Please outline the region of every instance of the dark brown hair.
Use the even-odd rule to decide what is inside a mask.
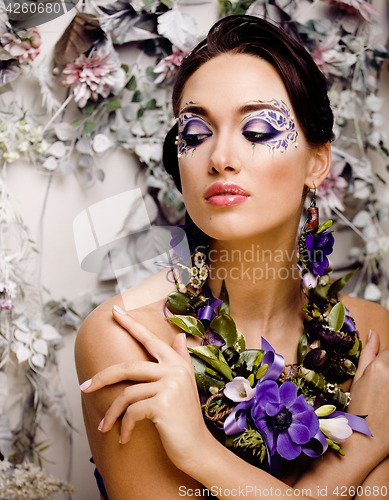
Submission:
[[[225,17],[217,22],[210,30],[206,39],[199,43],[183,61],[175,78],[172,100],[174,115],[178,116],[181,97],[186,83],[190,77],[201,65],[215,57],[224,53],[241,54],[247,54],[262,58],[270,63],[278,72],[284,84],[307,141],[313,148],[324,144],[332,139],[333,116],[328,97],[326,80],[303,45],[289,35],[285,30],[257,17],[242,15]],[[176,147],[174,143],[177,132],[177,124],[168,134],[165,140],[163,159],[166,170],[172,175],[177,187],[181,190]]]

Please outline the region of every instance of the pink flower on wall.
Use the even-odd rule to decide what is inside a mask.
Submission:
[[[187,53],[179,49],[173,45],[173,53],[170,55],[162,59],[153,70],[154,73],[159,74],[155,81],[155,83],[171,83],[177,70],[186,54]]]
[[[14,31],[9,28],[5,25],[1,25],[0,28],[0,43],[4,50],[10,54],[10,58],[18,59],[20,64],[26,63],[34,60],[38,55],[40,51],[41,39],[38,28],[34,27],[26,30]]]
[[[323,0],[330,4],[336,4],[342,9],[347,11],[347,12],[359,14],[362,18],[369,22],[370,22],[370,14],[376,15],[380,15],[379,11],[378,11],[369,3],[364,0]]]
[[[346,191],[345,190],[348,184],[345,178],[341,176],[346,164],[346,162],[334,155],[330,172],[326,179],[323,181],[317,189],[316,195],[318,200],[319,207],[324,210],[326,217],[331,217],[333,207],[341,211],[345,209],[342,201]]]
[[[123,88],[125,81],[125,73],[112,58],[112,54],[104,52],[103,50],[97,50],[87,57],[82,53],[73,63],[69,63],[63,70],[63,74],[68,75],[60,83],[64,86],[70,86],[75,83],[74,94],[75,100],[79,107],[84,107],[90,98],[96,101],[100,97],[107,98],[110,93],[116,94]]]
[[[344,56],[339,52],[333,48],[338,42],[340,37],[332,34],[320,43],[316,42],[315,48],[312,52],[311,55],[316,64],[323,73],[327,77],[331,74],[337,76],[341,76],[342,72],[337,68],[333,65],[344,63]]]

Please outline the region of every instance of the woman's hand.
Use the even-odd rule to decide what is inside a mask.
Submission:
[[[387,388],[387,382],[389,379],[389,347],[383,350],[379,354],[380,344],[380,340],[377,332],[371,330],[368,342],[362,351],[359,365],[350,390],[352,400],[347,411],[351,413],[359,415],[367,415],[366,421],[373,435],[373,439],[366,438],[366,444],[376,449],[375,456],[379,464],[389,453],[389,436],[384,423],[388,417],[389,413],[389,400]]]
[[[113,315],[116,321],[144,346],[144,347],[158,362],[140,361],[126,362],[114,365],[98,373],[93,378],[81,384],[81,388],[86,394],[95,391],[105,386],[124,381],[138,382],[129,386],[115,399],[99,425],[99,431],[108,432],[120,416],[124,414],[121,425],[120,443],[125,444],[130,440],[132,430],[138,420],[149,419],[154,423],[158,431],[163,445],[170,459],[178,468],[185,470],[187,464],[199,455],[198,451],[199,443],[204,443],[211,436],[203,421],[190,355],[187,350],[185,334],[177,335],[171,347],[142,325],[129,316],[115,305]]]

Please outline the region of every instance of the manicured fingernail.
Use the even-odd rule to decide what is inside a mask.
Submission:
[[[81,391],[83,391],[90,387],[91,383],[92,383],[92,379],[88,379],[90,380],[86,380],[84,383],[83,382],[80,386]]]
[[[98,429],[100,431],[101,431],[104,425],[104,417],[99,424]]]
[[[123,310],[123,309],[116,305],[114,305],[113,309],[120,314],[125,315],[127,314],[126,311]]]
[[[372,330],[369,330],[368,339],[369,340],[372,334]]]

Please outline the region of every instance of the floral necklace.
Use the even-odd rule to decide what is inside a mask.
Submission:
[[[285,369],[284,360],[263,337],[261,349],[246,349],[244,335],[237,330],[234,320],[229,314],[229,297],[224,281],[219,299],[214,298],[206,282],[209,270],[206,263],[207,237],[193,224],[173,228],[171,244],[176,256],[170,266],[177,290],[168,295],[164,310],[166,318],[187,333],[202,338],[201,347],[189,348],[195,373],[204,418],[213,422],[225,432],[225,445],[234,450],[251,450],[258,460],[258,464],[276,475],[281,458],[289,460],[297,458],[302,452],[311,457],[319,457],[329,449],[345,454],[339,445],[351,435],[353,430],[371,435],[364,419],[344,412],[350,401],[350,395],[342,390],[340,383],[355,374],[362,346],[353,320],[342,302],[338,300],[338,294],[355,271],[334,282],[325,270],[329,265],[327,255],[331,254],[334,238],[329,230],[332,220],[320,225],[315,201],[313,199],[298,240],[298,265],[302,278],[302,289],[310,302],[302,309],[310,319],[304,320],[304,331],[298,344],[298,363]],[[188,291],[185,283],[190,283],[199,293]],[[166,305],[175,315],[167,316]]]

